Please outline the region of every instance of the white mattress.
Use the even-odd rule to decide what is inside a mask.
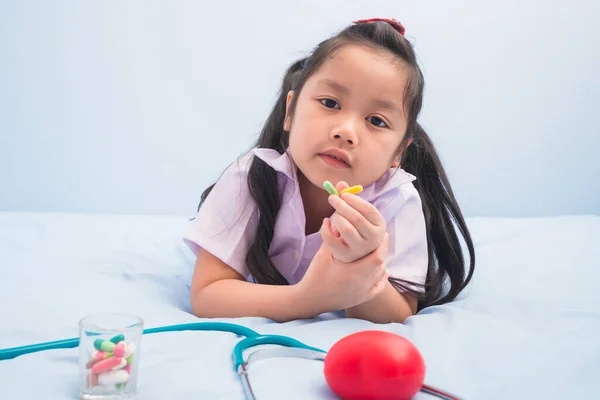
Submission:
[[[378,325],[328,314],[317,319],[279,324],[265,319],[253,318],[230,320],[264,333],[284,334],[326,350],[345,335],[369,328],[393,331],[410,339],[422,351],[427,367],[426,382],[468,399],[578,399],[597,398],[596,381],[600,375],[600,294],[596,291],[600,276],[600,216],[573,216],[539,219],[468,219],[477,248],[477,266],[475,278],[464,298],[452,304],[425,310],[402,324]],[[188,298],[193,258],[180,238],[188,219],[179,217],[121,216],[19,213],[0,213],[0,348],[74,337],[78,336],[77,321],[87,314],[116,311],[134,313],[144,318],[146,328],[199,320],[189,313]],[[231,363],[231,352],[238,338],[226,332],[175,332],[143,336],[138,394],[140,399],[243,399],[242,387]],[[78,349],[39,352],[0,362],[0,399],[76,399],[78,390]],[[250,375],[257,399],[335,399],[325,383],[320,362],[295,359],[278,359],[255,364]],[[417,399],[431,398],[421,393]]]

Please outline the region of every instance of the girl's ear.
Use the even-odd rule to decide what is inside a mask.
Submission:
[[[399,160],[402,153],[409,147],[412,142],[412,139],[409,139],[406,145],[400,149],[398,151],[394,156],[394,160],[392,163],[391,168],[396,168],[400,167],[400,163]]]
[[[289,108],[294,95],[294,91],[290,90],[287,95],[286,104],[286,112],[284,120],[283,129],[284,131],[289,132],[291,128],[291,118],[289,112]]]

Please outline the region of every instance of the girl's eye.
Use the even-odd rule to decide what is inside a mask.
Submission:
[[[330,108],[339,108],[339,107],[338,103],[334,100],[330,99],[321,99],[320,101],[325,107]]]
[[[372,117],[370,117],[370,122],[374,125],[378,126],[379,127],[387,127],[387,125],[381,118],[374,116]]]

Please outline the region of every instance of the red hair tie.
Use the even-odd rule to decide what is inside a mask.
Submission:
[[[394,29],[404,36],[405,32],[405,28],[404,27],[400,22],[395,19],[391,18],[372,18],[368,19],[364,19],[355,21],[352,21],[356,24],[366,23],[370,23],[378,21],[386,22],[391,25]]]

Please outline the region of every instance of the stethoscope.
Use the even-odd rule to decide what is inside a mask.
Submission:
[[[232,356],[235,369],[241,380],[246,400],[256,400],[248,375],[250,365],[259,361],[272,358],[290,357],[321,361],[325,360],[327,352],[321,349],[310,346],[288,336],[276,335],[262,335],[251,329],[237,324],[218,322],[197,322],[193,323],[181,324],[144,329],[143,334],[147,334],[180,331],[218,331],[229,332],[245,338],[238,342],[234,348]],[[79,344],[79,337],[4,349],[0,349],[0,361],[14,358],[23,355],[48,350],[76,348]],[[455,396],[428,385],[423,385],[420,391],[444,400],[460,400]],[[244,360],[243,355],[244,351],[252,347],[268,344],[279,345],[278,347],[255,350]]]

